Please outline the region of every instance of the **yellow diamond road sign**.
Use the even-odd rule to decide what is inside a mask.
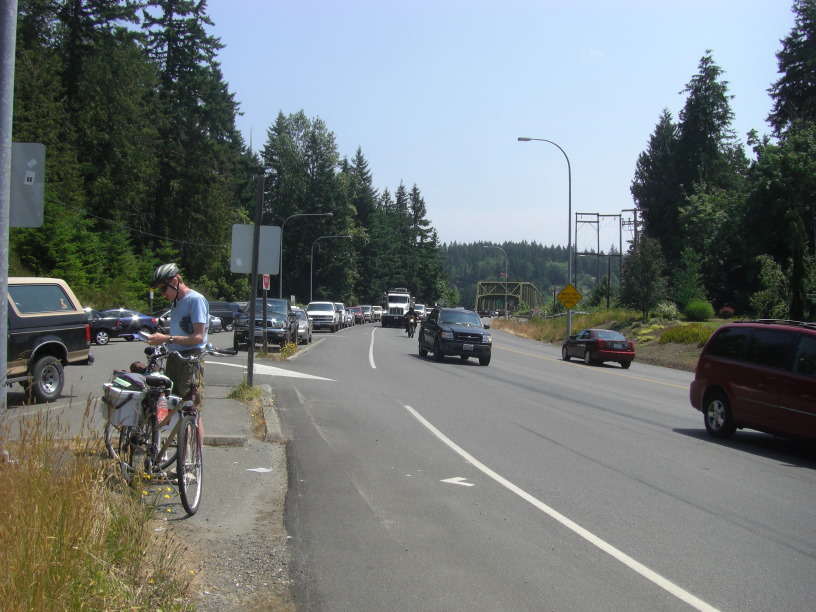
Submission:
[[[583,297],[577,289],[572,285],[568,283],[557,295],[557,297],[562,304],[570,311]]]

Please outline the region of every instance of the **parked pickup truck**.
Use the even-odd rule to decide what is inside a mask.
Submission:
[[[8,281],[8,331],[6,384],[20,383],[33,398],[41,402],[55,401],[61,394],[64,384],[64,367],[73,364],[93,364],[93,356],[90,352],[91,337],[88,316],[66,282],[62,279],[10,277]]]

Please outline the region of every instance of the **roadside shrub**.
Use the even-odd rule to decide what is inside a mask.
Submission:
[[[655,313],[659,318],[667,320],[675,320],[679,319],[680,315],[678,308],[673,302],[667,301],[661,301],[655,309]]]
[[[720,318],[727,319],[733,318],[735,313],[734,309],[727,305],[720,308],[718,315]]]
[[[297,344],[293,342],[289,342],[280,348],[279,359],[284,360],[295,354],[298,350]]]
[[[712,333],[714,328],[697,324],[681,325],[667,329],[660,337],[659,342],[661,344],[673,343],[686,344],[696,344],[701,347],[705,344]]]
[[[696,299],[689,302],[684,309],[683,313],[687,320],[692,321],[706,321],[714,316],[714,310],[712,306],[708,301],[700,299]]]

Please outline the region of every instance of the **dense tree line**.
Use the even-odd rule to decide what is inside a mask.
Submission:
[[[189,283],[214,299],[245,300],[250,294],[248,276],[229,272],[231,225],[254,220],[256,176],[265,175],[263,224],[284,225],[284,294],[306,302],[310,293],[311,251],[315,251],[314,295],[350,302],[378,303],[382,290],[399,284],[436,302],[448,291],[437,235],[427,219],[426,204],[417,185],[378,192],[361,149],[350,159],[341,156],[333,134],[320,118],[310,119],[301,112],[278,116],[259,156],[248,149],[234,124],[239,105],[227,88],[216,57],[223,45],[213,34],[205,0],[19,0],[13,127],[14,142],[40,142],[46,145],[46,194],[44,227],[35,229],[13,228],[10,233],[10,274],[65,277],[86,303],[98,307],[121,306],[146,307],[149,272],[160,262],[177,261]],[[328,235],[349,235],[350,239],[313,241]],[[326,212],[332,216],[293,217]]]
[[[643,220],[644,235],[654,240],[634,245],[629,255],[635,271],[651,267],[636,260],[665,261],[665,265],[654,268],[668,283],[655,282],[646,303],[654,305],[664,297],[673,300],[681,309],[693,298],[710,300],[716,309],[733,308],[737,313],[810,320],[815,314],[810,296],[816,292],[816,129],[816,0],[796,0],[793,6],[796,23],[777,54],[780,78],[768,90],[774,106],[768,119],[773,134],[760,138],[754,130],[747,141],[753,149],[753,158],[749,160],[730,126],[733,119],[727,82],[709,50],[700,61],[698,72],[685,87],[687,98],[676,123],[667,109],[662,112],[646,149],[638,159],[631,192]],[[623,296],[632,305],[642,299],[631,294]]]

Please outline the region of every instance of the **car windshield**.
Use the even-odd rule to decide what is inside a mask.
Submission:
[[[616,331],[608,330],[598,330],[597,332],[598,338],[606,340],[624,340],[627,338],[620,333]]]
[[[287,304],[286,300],[276,299],[269,299],[268,297],[266,301],[267,305],[267,311],[284,312],[287,310]],[[263,307],[263,298],[256,298],[256,313],[262,311]]]
[[[450,312],[441,313],[439,324],[442,325],[457,325],[482,327],[481,320],[477,314],[473,312],[465,311],[459,312],[454,311]]]
[[[303,321],[307,321],[308,319],[307,314],[303,311],[296,311],[296,312],[298,319],[302,320]]]

